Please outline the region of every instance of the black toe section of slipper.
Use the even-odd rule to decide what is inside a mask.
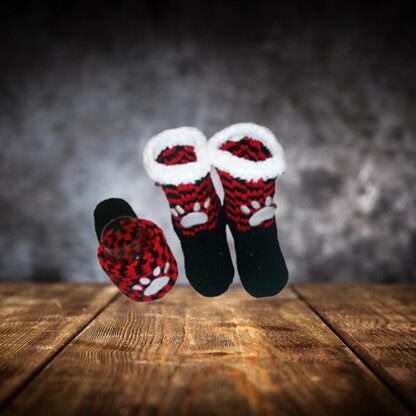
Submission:
[[[201,233],[197,236],[189,238],[181,238],[181,242],[184,255],[186,275],[190,283],[195,290],[202,295],[208,297],[213,297],[218,296],[226,292],[233,280],[234,274],[234,270],[225,233],[225,229],[219,227],[215,230]]]
[[[268,228],[258,227],[246,232],[233,232],[235,243],[237,258],[237,264],[242,284],[247,292],[251,295],[258,298],[274,296],[280,292],[286,285],[288,281],[288,269],[278,241],[276,224]]]

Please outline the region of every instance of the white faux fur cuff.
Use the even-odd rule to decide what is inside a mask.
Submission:
[[[196,128],[190,127],[181,127],[179,128],[166,130],[152,137],[146,145],[143,154],[143,161],[144,167],[151,179],[163,185],[177,185],[181,184],[192,183],[206,176],[210,168],[210,164],[206,148],[206,138],[204,134]],[[167,148],[173,147],[178,145],[187,146],[193,146],[197,160],[194,162],[190,162],[185,164],[171,165],[167,165],[157,162],[157,158],[161,152]]]
[[[246,180],[252,180],[256,181],[260,179],[266,180],[270,179],[274,179],[285,172],[286,168],[286,161],[283,149],[279,142],[270,130],[262,126],[251,123],[239,123],[230,126],[216,133],[208,142],[208,150],[211,163],[218,169],[229,173],[234,177]],[[228,141],[238,141],[245,137],[249,137],[259,141],[271,152],[271,157],[263,161],[253,161],[238,157],[227,151],[221,150],[220,147]]]

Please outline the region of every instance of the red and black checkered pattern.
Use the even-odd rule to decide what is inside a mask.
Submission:
[[[164,192],[168,200],[171,211],[173,223],[176,229],[184,236],[194,236],[203,231],[212,230],[217,227],[221,206],[220,201],[215,191],[210,175],[208,173],[204,178],[200,179],[194,183],[180,184],[178,186],[170,185],[161,185]],[[157,157],[157,162],[169,165],[174,164],[173,161],[177,164],[183,164],[188,163],[194,160],[195,155],[193,146],[176,146],[163,150]],[[199,212],[204,213],[208,216],[207,220],[204,224],[196,225],[190,228],[184,228],[181,224],[182,219],[187,215],[194,212]]]
[[[160,299],[173,288],[178,276],[177,264],[161,229],[151,222],[146,220],[133,218],[121,218],[114,221],[109,229],[104,230],[98,250],[98,256],[100,264],[111,280],[119,289],[122,293],[134,301],[142,301],[146,302]],[[146,290],[157,278],[168,277],[167,283],[158,291],[150,295],[145,294]],[[139,282],[143,277],[146,284]]]
[[[266,205],[266,199],[273,199],[275,192],[275,179],[265,181],[261,179],[257,181],[248,181],[233,177],[227,172],[218,170],[224,190],[224,206],[227,216],[235,225],[238,231],[247,231],[252,228],[249,224],[250,216]],[[221,150],[227,151],[238,157],[253,161],[263,161],[271,157],[270,151],[260,141],[247,137],[237,141],[227,141],[221,146]],[[269,228],[276,220],[272,218],[261,223],[258,227]],[[259,208],[252,208],[252,202],[258,202]],[[245,206],[251,212],[244,212],[241,208]]]

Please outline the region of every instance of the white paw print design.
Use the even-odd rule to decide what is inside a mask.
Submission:
[[[258,201],[251,201],[251,207],[257,211],[249,217],[249,226],[254,227],[260,225],[261,223],[274,217],[274,212],[276,208],[276,205],[272,203],[272,197],[268,196],[265,201],[265,205],[262,209]],[[246,215],[251,215],[251,209],[245,205],[241,205],[240,210]]]
[[[201,209],[201,204],[198,202],[196,202],[193,207],[193,212],[185,214],[184,210],[179,204],[175,208],[171,208],[172,215],[176,218],[183,215],[180,221],[180,225],[184,228],[190,228],[194,226],[199,225],[205,224],[208,220],[208,215],[205,213],[200,211]],[[203,205],[206,210],[210,206],[211,202],[210,198],[207,198]]]
[[[164,275],[160,276],[161,272],[161,269],[158,265],[153,271],[154,280],[152,280],[146,277],[143,277],[139,279],[140,284],[137,284],[132,287],[133,290],[142,291],[144,290],[143,294],[146,296],[151,296],[158,292],[168,283],[170,278],[166,274],[168,271],[171,264],[167,261],[163,270]]]

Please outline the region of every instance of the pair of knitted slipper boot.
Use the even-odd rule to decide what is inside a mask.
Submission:
[[[273,296],[282,290],[288,279],[288,272],[278,241],[275,214],[276,206],[274,198],[277,177],[285,172],[286,164],[283,149],[271,131],[267,128],[250,123],[239,123],[231,126],[217,133],[208,141],[202,132],[195,128],[185,127],[165,131],[151,138],[144,149],[143,161],[146,172],[164,192],[168,201],[174,229],[180,240],[184,255],[186,275],[190,283],[196,291],[205,296],[218,296],[227,290],[234,277],[234,270],[224,228],[228,225],[234,238],[238,271],[243,285],[249,294],[256,297]],[[106,262],[114,244],[109,244],[110,250],[104,250],[105,243],[100,245],[99,256],[101,265],[119,289],[133,300],[152,300],[162,297],[175,283],[177,276],[177,266],[168,246],[161,259],[154,253],[146,269],[143,255],[146,245],[142,240],[132,251],[138,255],[127,257],[130,263],[136,258],[136,266],[115,267],[117,277],[113,279],[114,267],[110,270]],[[224,192],[223,205],[216,192],[210,174],[211,165],[217,170]],[[102,228],[109,217],[98,213],[104,210],[96,208],[96,225],[97,235],[103,241]],[[143,231],[147,224],[137,224]],[[167,242],[161,233],[161,241]],[[97,220],[101,216],[107,220]],[[149,284],[145,287],[141,280]]]

